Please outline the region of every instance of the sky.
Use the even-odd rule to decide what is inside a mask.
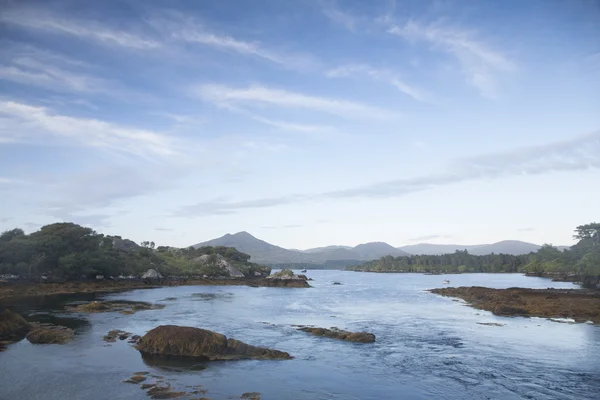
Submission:
[[[388,0],[122,1],[108,0],[103,2],[0,0],[0,231],[20,227],[29,233],[57,221],[75,222],[105,233],[172,246],[185,246],[243,230],[271,243],[290,248],[385,241],[395,246],[418,243],[479,244],[509,239],[570,246],[574,227],[598,220],[600,189],[600,2],[596,0],[448,0]]]

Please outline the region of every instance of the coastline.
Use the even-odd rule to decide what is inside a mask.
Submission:
[[[291,279],[287,280],[259,278],[247,278],[237,279],[206,279],[170,280],[154,283],[147,283],[138,280],[132,281],[78,281],[59,283],[32,282],[0,283],[0,299],[24,297],[31,297],[64,294],[103,293],[125,291],[139,289],[149,289],[178,286],[235,286],[268,287],[307,288],[311,287],[307,281],[301,279],[297,280]]]
[[[500,289],[474,286],[472,287],[451,287],[430,289],[429,292],[447,297],[459,298],[465,301],[473,308],[489,311],[498,316],[511,316],[553,318],[569,318],[576,322],[586,322],[590,321],[595,324],[600,324],[600,290],[574,289],[535,289],[512,287],[514,288]]]

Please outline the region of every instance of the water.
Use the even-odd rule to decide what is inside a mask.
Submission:
[[[0,354],[0,399],[89,399],[149,399],[137,385],[121,383],[135,372],[145,370],[165,377],[175,388],[185,390],[186,385],[203,385],[210,399],[238,399],[243,392],[261,392],[263,400],[300,399],[374,400],[393,399],[598,399],[600,392],[600,327],[583,324],[565,324],[537,318],[501,318],[423,290],[440,286],[445,276],[410,274],[380,274],[337,271],[308,271],[313,289],[188,286],[133,291],[97,296],[107,300],[134,300],[166,304],[165,309],[144,311],[128,316],[117,313],[75,314],[63,312],[64,303],[75,300],[92,300],[93,296],[60,296],[14,301],[7,305],[34,320],[57,321],[76,329],[76,340],[68,345],[33,345],[24,340]],[[206,328],[252,344],[287,351],[296,358],[289,361],[240,361],[208,363],[205,370],[191,369],[189,365],[148,365],[126,341],[107,344],[101,338],[112,328],[140,334],[160,324],[174,324]],[[551,287],[574,288],[573,284],[511,274],[464,274],[448,276],[452,286],[524,287],[541,288]],[[373,332],[378,338],[375,344],[358,344],[317,337],[295,330],[293,323]],[[495,322],[507,324],[501,327],[480,325],[476,322]],[[344,285],[331,285],[338,280]]]

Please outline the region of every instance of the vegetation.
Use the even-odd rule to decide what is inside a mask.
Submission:
[[[0,233],[0,274],[7,274],[29,277],[49,276],[55,279],[76,280],[94,278],[98,275],[109,277],[140,275],[152,267],[164,275],[191,275],[224,276],[223,262],[234,267],[246,276],[263,275],[270,273],[270,268],[249,262],[250,256],[229,247],[176,248],[163,246],[156,247],[153,241],[142,242],[141,246],[132,241],[120,237],[100,234],[89,228],[71,223],[57,223],[44,226],[40,230],[27,235],[19,228]],[[197,260],[204,255],[210,255],[201,261]]]
[[[580,277],[584,287],[595,288],[600,279],[600,223],[593,223],[576,227],[574,238],[579,240],[577,244],[564,251],[547,244],[541,247],[538,251],[523,255],[494,254],[477,256],[469,254],[466,250],[444,255],[418,255],[394,257],[388,256],[356,266],[349,267],[348,270],[376,272],[439,272],[450,273],[473,272],[527,272],[536,274],[575,275]]]

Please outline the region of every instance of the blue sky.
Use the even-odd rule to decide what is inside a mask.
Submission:
[[[21,226],[28,232],[55,221],[74,221],[105,233],[181,247],[242,229],[277,245],[296,248],[384,241],[396,246],[421,242],[472,244],[517,239],[539,243],[570,244],[573,227],[597,220],[600,174],[600,3],[594,0],[466,1],[319,0],[195,1],[108,1],[100,2],[58,1],[3,1],[0,20],[0,230]]]

